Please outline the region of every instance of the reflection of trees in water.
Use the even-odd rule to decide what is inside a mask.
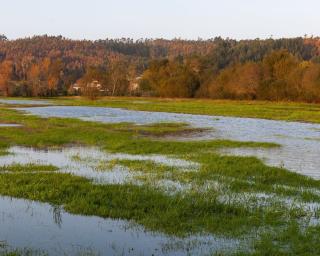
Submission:
[[[61,210],[62,210],[60,206],[53,206],[52,209],[54,223],[60,228],[61,228],[62,224],[62,215]]]

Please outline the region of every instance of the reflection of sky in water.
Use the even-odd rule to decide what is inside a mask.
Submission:
[[[0,239],[2,243],[5,243],[14,248],[32,248],[49,252],[49,255],[86,255],[78,252],[94,252],[91,255],[186,255],[188,245],[194,243],[196,248],[190,247],[189,255],[202,255],[211,251],[220,250],[227,250],[238,246],[238,242],[234,240],[230,240],[208,236],[191,237],[183,239],[168,236],[158,233],[147,232],[141,227],[125,221],[75,215],[70,214],[61,209],[53,207],[48,204],[40,203],[19,199],[11,199],[7,197],[0,197]],[[170,250],[173,245],[180,245],[177,247]]]
[[[161,122],[186,122],[196,127],[207,127],[212,128],[215,130],[198,139],[225,139],[243,141],[276,142],[283,146],[279,149],[270,149],[266,150],[262,149],[237,149],[223,152],[244,155],[250,155],[257,156],[266,160],[269,164],[277,166],[282,166],[296,172],[311,176],[320,179],[320,162],[318,158],[320,155],[320,124],[299,123],[248,118],[222,117],[199,115],[169,113],[125,110],[116,108],[88,107],[55,106],[50,107],[22,108],[29,113],[45,117],[62,117],[79,118],[83,120],[104,122],[108,123],[129,122],[140,124],[147,124]]]

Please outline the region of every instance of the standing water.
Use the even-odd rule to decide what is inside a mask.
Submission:
[[[67,213],[63,209],[52,206],[48,204],[19,199],[12,199],[8,197],[0,197],[0,235],[1,243],[0,250],[10,250],[10,248],[28,248],[51,255],[166,255],[198,255],[203,255],[220,250],[229,250],[234,248],[239,245],[239,241],[220,238],[215,238],[211,236],[203,236],[191,237],[183,239],[169,236],[159,233],[147,232],[140,226],[134,224],[127,221],[75,215]]]
[[[270,142],[280,144],[281,148],[263,149],[227,149],[220,152],[226,154],[247,155],[256,156],[264,160],[272,166],[283,167],[295,172],[315,178],[320,180],[320,162],[318,158],[320,154],[320,124],[315,124],[267,120],[261,119],[211,116],[157,112],[137,111],[114,108],[93,107],[51,106],[49,107],[21,108],[17,110],[22,110],[28,113],[44,117],[54,117],[79,118],[83,120],[109,123],[130,122],[138,124],[149,124],[163,122],[179,122],[188,123],[194,127],[207,128],[212,128],[212,131],[196,139],[224,139],[240,141]]]

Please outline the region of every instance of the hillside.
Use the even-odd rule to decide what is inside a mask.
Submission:
[[[294,100],[316,102],[320,100],[320,64],[320,38],[305,38],[253,40],[241,40],[223,39],[219,37],[209,40],[185,40],[143,39],[139,40],[125,39],[91,41],[87,40],[73,40],[61,37],[52,37],[47,35],[14,40],[9,40],[4,36],[0,36],[0,94],[10,96],[51,96],[73,94],[108,95],[143,95],[169,97],[199,97],[245,99]]]

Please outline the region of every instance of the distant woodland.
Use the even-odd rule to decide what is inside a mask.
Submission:
[[[85,95],[93,98],[106,95],[115,96],[148,96],[167,97],[231,99],[320,102],[320,38],[310,38],[237,40],[217,38],[209,40],[184,40],[144,39],[138,40],[126,39],[89,41],[85,40],[71,40],[63,37],[39,36],[15,40],[8,40],[5,35],[0,35],[0,96],[42,96]]]

